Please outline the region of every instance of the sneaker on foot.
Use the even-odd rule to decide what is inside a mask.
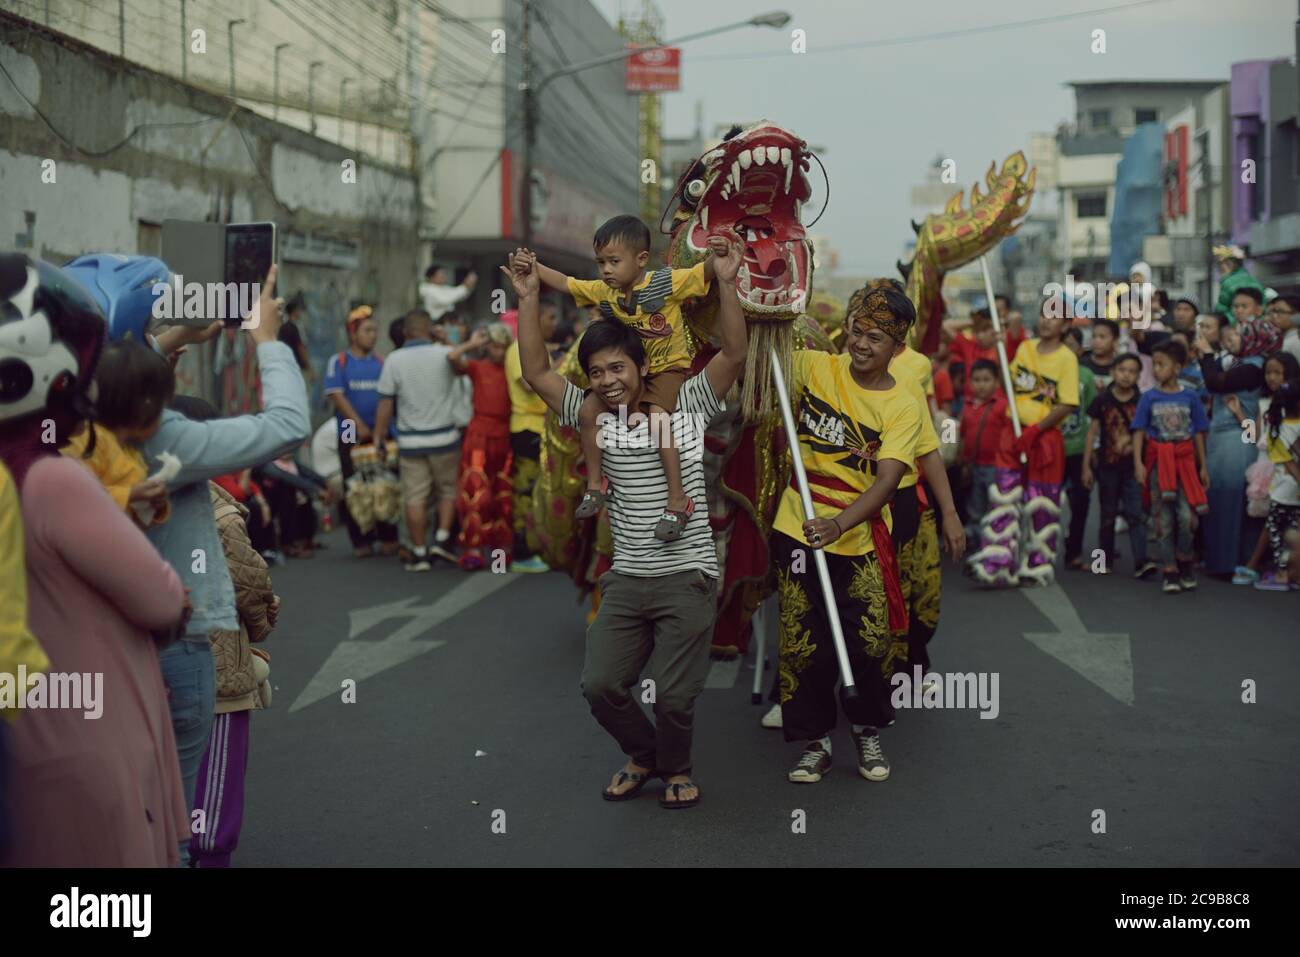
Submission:
[[[412,549],[411,557],[405,564],[405,570],[409,572],[425,572],[431,570],[432,565],[428,558],[428,554],[426,550],[422,549]]]
[[[549,566],[538,555],[533,555],[526,559],[522,560],[517,560],[512,563],[511,570],[515,572],[528,573],[543,573],[551,570]]]
[[[862,733],[851,732],[856,746],[859,772],[861,776],[870,781],[884,781],[890,776],[890,766],[881,749],[877,733]]]
[[[1290,588],[1287,582],[1280,582],[1273,573],[1267,573],[1254,582],[1253,587],[1258,590],[1271,591],[1286,591]]]
[[[1182,587],[1176,574],[1172,572],[1166,571],[1163,577],[1163,584],[1162,589],[1164,593],[1171,594],[1181,593]]]
[[[1193,562],[1182,562],[1179,566],[1179,583],[1183,591],[1188,591],[1195,590],[1198,584],[1195,574]]]
[[[442,544],[434,543],[428,550],[428,554],[433,557],[439,558],[452,563],[458,563],[458,559],[455,554]]]
[[[783,726],[782,709],[780,704],[774,704],[762,717],[760,721],[761,727],[771,729],[781,729]]]
[[[1148,560],[1138,566],[1134,573],[1134,578],[1140,580],[1145,580],[1152,574],[1159,571],[1159,566],[1155,561]]]
[[[797,764],[788,774],[788,780],[797,783],[814,783],[819,782],[824,774],[828,772],[831,766],[831,756],[819,742],[813,742],[806,748]]]

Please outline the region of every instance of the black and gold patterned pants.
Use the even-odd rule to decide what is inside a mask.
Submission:
[[[939,618],[941,590],[941,564],[936,516],[933,508],[920,509],[915,487],[899,491],[891,505],[901,586],[908,613],[909,628],[905,641],[892,643],[889,657],[885,664],[887,677],[899,671],[910,673],[912,667],[919,664],[924,670],[929,670],[930,662],[927,647],[937,628]],[[905,534],[899,535],[900,527]]]
[[[513,460],[511,480],[513,488],[513,512],[514,556],[515,560],[525,560],[537,550],[537,542],[528,535],[527,520],[532,511],[533,490],[540,473],[540,435],[530,431],[511,433],[510,437]]]
[[[824,737],[837,725],[836,689],[840,676],[828,615],[811,547],[775,531],[770,545],[777,577],[779,606],[779,672],[784,736],[787,741],[803,741]],[[857,696],[845,713],[850,723],[883,728],[893,717],[887,669],[883,666],[891,647],[883,574],[875,555],[843,556],[825,553]]]

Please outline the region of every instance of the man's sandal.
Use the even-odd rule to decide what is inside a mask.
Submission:
[[[606,789],[602,791],[602,797],[608,801],[622,801],[629,800],[637,796],[649,780],[654,776],[652,772],[635,772],[624,769],[618,773],[614,786],[621,786],[628,781],[634,782],[634,787],[620,793],[616,793]]]
[[[676,775],[664,775],[665,785],[664,795],[659,798],[659,805],[666,809],[682,809],[692,807],[698,804],[702,793],[693,780],[682,782],[668,783],[667,779]],[[681,789],[692,788],[696,791],[696,797],[688,799],[680,799]],[[673,796],[672,800],[665,796],[670,792]]]
[[[582,519],[594,516],[609,502],[609,483],[607,477],[602,476],[600,490],[587,489],[574,513],[575,518]]]
[[[681,538],[690,515],[694,513],[694,502],[692,498],[688,498],[685,510],[677,511],[665,508],[655,528],[654,533],[656,539],[667,542],[672,542]]]

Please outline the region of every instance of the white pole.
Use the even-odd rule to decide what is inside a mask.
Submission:
[[[816,517],[810,492],[799,449],[798,436],[791,409],[791,405],[778,356],[774,347],[770,352],[772,372],[778,395],[793,466],[806,521]],[[835,597],[824,552],[820,549],[813,549],[813,555],[831,628],[833,640],[846,696],[852,696],[856,693]]]
[[[1022,433],[1009,366],[1001,323],[997,310],[990,274],[985,256],[981,255],[980,260],[988,305],[996,336],[996,346],[999,357],[1004,384],[1008,400],[1008,405],[1015,437],[1019,439]],[[1022,464],[1028,463],[1026,455],[1022,451],[1020,458]],[[968,369],[966,375],[970,374]]]
[[[754,664],[755,672],[751,694],[751,702],[756,705],[762,702],[761,688],[766,660],[765,638],[766,634],[765,601],[756,608],[751,619],[752,639],[755,643],[755,655]]]

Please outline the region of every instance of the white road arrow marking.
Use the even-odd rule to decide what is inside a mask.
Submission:
[[[359,682],[412,659],[447,643],[441,640],[415,641],[432,629],[518,579],[514,575],[478,574],[469,577],[428,606],[413,606],[418,596],[361,609],[350,610],[349,638],[339,643],[289,709],[292,713],[323,699],[340,694],[342,680],[349,678]],[[407,622],[383,640],[357,640],[357,636],[384,622],[396,618],[409,618]]]
[[[1135,701],[1131,652],[1129,633],[1096,633],[1088,631],[1066,593],[1058,584],[1045,587],[1023,588],[1020,592],[1056,627],[1056,632],[1026,632],[1023,636],[1040,649],[1058,660],[1121,702],[1131,706]]]

